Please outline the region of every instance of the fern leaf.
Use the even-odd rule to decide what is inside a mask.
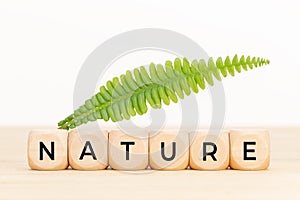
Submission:
[[[129,71],[119,77],[116,77],[106,83],[106,86],[101,86],[100,91],[89,99],[72,114],[57,124],[60,129],[71,129],[86,123],[100,119],[107,121],[110,119],[114,122],[129,118],[137,114],[142,115],[148,111],[148,105],[156,109],[161,108],[162,103],[169,105],[171,101],[177,104],[179,98],[183,99],[185,95],[190,95],[191,92],[197,93],[199,89],[205,89],[207,84],[214,85],[214,80],[221,81],[221,76],[225,77],[229,74],[234,77],[235,72],[239,73],[243,70],[253,69],[253,67],[258,67],[269,64],[270,60],[247,56],[249,57],[241,56],[239,59],[236,54],[231,60],[228,55],[224,60],[220,57],[215,61],[210,57],[207,63],[204,59],[199,60],[195,60],[191,63],[185,58],[176,58],[174,62],[166,61],[165,66],[158,64],[151,63],[149,67],[149,74],[143,66],[139,68],[134,69],[133,73]]]

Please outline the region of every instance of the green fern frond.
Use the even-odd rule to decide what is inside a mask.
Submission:
[[[137,114],[141,115],[146,113],[148,109],[147,104],[156,109],[161,108],[162,103],[169,105],[171,101],[177,103],[179,98],[183,99],[185,95],[190,95],[191,91],[198,93],[198,87],[204,90],[207,84],[214,85],[214,78],[221,82],[221,76],[225,77],[229,74],[233,77],[237,71],[238,74],[243,70],[253,69],[254,67],[258,67],[269,64],[269,60],[258,57],[247,57],[241,56],[240,58],[236,55],[231,59],[227,56],[223,62],[221,56],[215,61],[211,57],[207,62],[203,59],[199,60],[195,60],[191,63],[185,58],[176,58],[173,63],[167,60],[164,67],[160,64],[155,65],[151,62],[148,73],[144,67],[136,68],[132,71],[127,71],[119,77],[116,77],[106,83],[106,86],[101,86],[100,91],[89,99],[84,102],[86,103],[74,111],[75,112],[57,124],[60,129],[71,129],[86,123],[100,119],[107,121],[110,119],[114,122],[129,118]]]

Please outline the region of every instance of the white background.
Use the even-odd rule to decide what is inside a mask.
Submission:
[[[226,114],[225,125],[299,125],[300,121],[300,81],[299,77],[300,71],[300,38],[300,7],[298,1],[287,0],[283,1],[274,0],[266,1],[259,0],[245,1],[174,1],[158,0],[144,1],[10,1],[0,1],[0,100],[0,125],[51,125],[55,126],[57,122],[73,111],[73,90],[76,77],[82,64],[88,55],[99,45],[106,40],[117,34],[137,28],[162,28],[177,31],[191,38],[199,44],[213,57],[228,55],[232,56],[236,53],[270,58],[271,62],[269,66],[240,74],[233,78],[226,78],[223,82],[226,91]],[[148,56],[133,56],[115,63],[112,67],[118,68],[119,72],[124,71],[130,67],[137,67],[150,61],[159,62],[163,61],[160,56],[150,52]],[[211,103],[206,90],[197,96],[201,113],[201,123],[207,125],[210,121]],[[177,105],[172,105],[167,109],[180,112]],[[180,119],[173,116],[171,123],[176,124]],[[112,78],[111,74],[107,73],[107,77]],[[147,119],[137,117],[136,120]],[[168,58],[167,54],[162,58]]]

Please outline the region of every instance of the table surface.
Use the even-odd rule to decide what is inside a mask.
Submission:
[[[79,171],[75,170],[53,171],[38,171],[30,170],[27,164],[27,140],[28,132],[34,127],[2,127],[0,130],[1,137],[0,144],[0,199],[28,199],[32,200],[37,199],[89,199],[160,199],[198,199],[202,198],[220,199],[300,199],[300,127],[278,127],[268,128],[271,133],[271,164],[269,169],[264,171],[242,171],[234,170],[212,171],[180,170],[182,171],[163,171],[147,170],[130,172],[110,170],[94,171]]]

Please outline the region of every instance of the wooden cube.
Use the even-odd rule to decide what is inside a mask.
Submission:
[[[204,170],[224,170],[228,168],[229,164],[229,131],[213,131],[208,133],[208,131],[198,131],[190,133],[190,165],[191,169]]]
[[[270,161],[270,138],[268,130],[230,130],[230,166],[232,169],[245,170],[263,170],[268,168]]]
[[[114,130],[109,133],[109,164],[112,169],[121,170],[142,170],[148,168],[148,134],[144,132],[140,133],[135,131],[128,133],[123,132],[119,130]]]
[[[152,169],[167,170],[180,170],[188,168],[189,154],[189,137],[187,132],[178,132],[178,130],[173,130],[175,131],[170,130],[170,131],[150,132],[149,142],[150,166]]]
[[[52,129],[54,130],[33,130],[29,133],[28,140],[28,147],[27,151],[28,159],[28,163],[31,169],[40,170],[60,170],[68,168],[68,163],[67,144],[68,132],[65,130]]]
[[[72,169],[83,170],[99,170],[107,168],[108,164],[108,131],[103,131],[96,129],[74,129],[69,133],[68,140],[68,146],[69,150],[68,153],[69,159],[69,163]]]

